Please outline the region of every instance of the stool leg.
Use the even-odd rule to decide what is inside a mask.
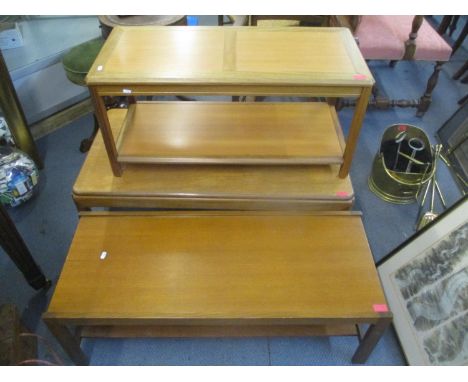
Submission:
[[[445,63],[441,61],[437,61],[433,72],[428,81],[425,93],[420,99],[420,100],[416,116],[422,117],[429,107],[431,103],[432,99],[432,93],[437,83],[440,71],[442,66]]]
[[[93,112],[94,124],[93,131],[90,137],[83,139],[80,145],[80,152],[84,153],[88,151],[89,151],[90,148],[99,129],[99,125],[95,114]]]

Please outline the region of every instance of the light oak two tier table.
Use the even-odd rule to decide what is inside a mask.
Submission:
[[[88,82],[102,133],[92,146],[73,188],[73,197],[82,215],[53,298],[43,319],[76,364],[89,362],[79,346],[81,337],[136,337],[358,335],[357,325],[370,324],[353,357],[353,362],[364,362],[391,321],[359,213],[349,212],[354,196],[348,172],[374,81],[350,32],[343,28],[171,27],[114,28],[89,73]],[[146,101],[147,97],[167,95],[210,96],[283,96],[317,98],[322,102],[286,102]],[[340,96],[359,98],[347,137],[343,133],[332,101]],[[105,96],[129,96],[129,109],[105,110]],[[95,207],[146,208],[152,211],[118,212],[82,211]],[[181,209],[186,211],[153,211],[158,208]],[[225,211],[187,211],[191,209],[221,209]]]
[[[106,149],[114,175],[121,176],[127,163],[178,164],[289,165],[311,165],[340,164],[339,175],[342,179],[347,176],[374,80],[350,32],[344,28],[308,28],[206,27],[130,27],[114,29],[87,75],[87,82],[94,102]],[[325,102],[312,105],[308,103],[255,103],[179,102],[141,103],[137,97],[154,95],[241,96],[292,96],[337,98],[357,96],[358,100],[344,148],[340,142],[340,134],[335,128],[336,113]],[[114,137],[104,103],[104,96],[128,96],[131,103],[118,137]]]

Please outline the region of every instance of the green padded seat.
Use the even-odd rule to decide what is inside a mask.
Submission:
[[[95,39],[88,41],[74,47],[67,53],[63,56],[63,65],[68,79],[76,85],[86,86],[85,79],[86,76],[104,43],[104,39],[100,37]]]

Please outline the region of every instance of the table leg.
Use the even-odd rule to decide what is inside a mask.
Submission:
[[[346,146],[344,152],[343,159],[343,163],[340,168],[339,173],[339,178],[345,178],[349,173],[350,168],[353,155],[365,115],[368,103],[372,88],[363,88],[360,96],[358,100],[346,142]]]
[[[100,127],[106,149],[114,176],[122,176],[122,168],[121,164],[117,160],[118,153],[115,142],[107,115],[107,110],[103,98],[100,96],[95,88],[89,87],[91,96],[95,109],[95,114],[99,123],[99,127]]]
[[[80,339],[73,335],[68,328],[64,325],[57,323],[56,320],[44,318],[44,321],[51,333],[55,336],[57,340],[63,348],[70,358],[76,365],[83,366],[88,365],[89,361],[87,357],[83,352],[80,346]]]
[[[352,363],[357,363],[361,364],[366,362],[370,354],[375,347],[385,331],[392,321],[392,317],[381,317],[376,323],[371,325],[368,329],[358,347],[352,359]]]
[[[32,256],[22,238],[16,228],[14,223],[9,216],[4,207],[0,203],[0,245],[22,273],[30,285],[37,290],[50,287],[51,283],[44,275]]]

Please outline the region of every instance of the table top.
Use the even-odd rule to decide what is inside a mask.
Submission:
[[[249,166],[227,165],[164,165],[126,164],[121,177],[115,177],[112,172],[101,134],[98,133],[81,169],[73,188],[74,198],[87,197],[101,197],[111,200],[119,196],[128,197],[137,200],[142,197],[179,198],[250,198],[260,200],[270,199],[303,200],[335,200],[350,201],[355,197],[349,176],[341,180],[337,175],[339,165],[295,166]],[[112,109],[107,112],[114,136],[118,136],[127,111],[123,109]]]
[[[122,84],[131,85],[167,84],[204,85],[222,84],[227,85],[253,85],[344,86],[367,87],[372,86],[374,82],[373,78],[350,31],[345,28],[325,28],[303,27],[288,28],[230,27],[214,27],[175,26],[171,27],[115,27],[89,72],[87,79],[88,85]]]
[[[50,318],[105,320],[149,320],[153,323],[194,323],[198,320],[272,319],[271,323],[295,319],[305,324],[319,323],[323,320],[333,320],[337,324],[346,320],[377,319],[380,315],[378,307],[385,306],[386,302],[367,241],[360,215],[346,213],[324,214],[257,212],[224,212],[189,212],[107,213],[82,216],[46,316]]]

